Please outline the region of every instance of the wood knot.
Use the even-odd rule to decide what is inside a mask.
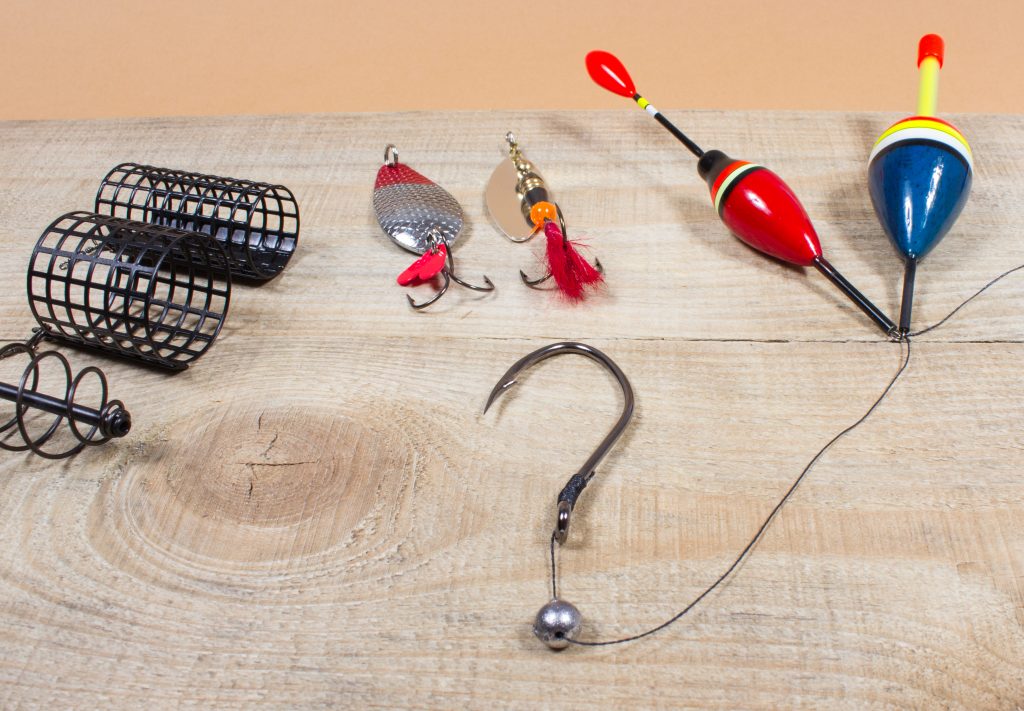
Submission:
[[[146,539],[159,547],[183,547],[195,553],[226,560],[253,561],[281,558],[283,544],[299,547],[291,555],[317,552],[337,544],[375,510],[377,493],[386,477],[410,475],[414,458],[402,436],[370,429],[341,414],[296,407],[232,412],[219,419],[194,418],[182,423],[168,434],[168,452],[111,493],[126,500],[112,509],[125,511]]]

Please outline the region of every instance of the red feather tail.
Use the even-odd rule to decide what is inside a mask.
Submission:
[[[579,301],[585,299],[587,287],[601,283],[603,279],[601,272],[594,268],[579,252],[576,248],[580,243],[565,239],[558,225],[552,221],[546,221],[545,232],[547,239],[546,251],[549,270],[560,292],[573,301]]]

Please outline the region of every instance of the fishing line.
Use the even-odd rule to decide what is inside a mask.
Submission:
[[[753,550],[781,510],[815,465],[837,442],[866,422],[888,396],[910,364],[911,346],[910,336],[917,336],[942,326],[968,303],[1007,276],[1024,268],[1023,264],[1006,271],[994,278],[965,300],[939,321],[932,325],[908,335],[901,343],[906,345],[906,353],[899,368],[876,399],[860,418],[837,434],[815,453],[785,493],[763,521],[749,541],[722,574],[681,610],[663,622],[640,633],[610,640],[598,641],[585,641],[566,637],[564,641],[574,645],[591,647],[616,645],[634,641],[653,635],[667,628],[689,613],[705,598],[721,586],[730,577]],[[550,548],[551,582],[553,599],[557,599],[557,564],[555,552],[556,535],[552,533]]]
[[[1024,264],[1021,264],[997,276],[965,300],[939,321],[932,325],[908,335],[913,336],[917,336],[928,332],[942,325],[957,313],[970,302],[988,289],[1007,276],[1024,268]]]
[[[819,459],[838,441],[865,422],[874,411],[884,400],[908,366],[910,359],[910,342],[906,340],[906,354],[901,365],[882,392],[865,413],[855,422],[837,434],[830,440],[814,455],[762,523],[754,535],[734,560],[722,574],[687,606],[664,622],[641,633],[617,639],[604,641],[585,641],[568,639],[569,643],[582,646],[606,646],[634,641],[654,634],[668,627],[683,617],[726,580],[753,549],[783,506],[789,499]],[[552,572],[553,584],[558,576],[554,566]],[[552,565],[556,564],[552,547]]]

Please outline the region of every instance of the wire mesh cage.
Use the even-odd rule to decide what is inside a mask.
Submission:
[[[208,235],[224,246],[234,276],[264,281],[271,279],[283,270],[295,251],[299,230],[299,209],[293,194],[284,186],[128,163],[114,167],[102,181],[95,200],[95,211],[99,213]]]
[[[175,370],[184,369],[211,346],[221,330],[229,306],[231,286],[228,260],[222,245],[200,234],[98,214],[75,212],[60,217],[45,230],[33,250],[28,269],[28,301],[33,314],[47,336],[74,344],[93,347]]]

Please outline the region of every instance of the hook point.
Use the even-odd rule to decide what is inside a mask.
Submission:
[[[552,274],[550,271],[543,276],[535,279],[530,277],[521,269],[519,273],[522,281],[525,285],[531,288],[537,288],[546,281],[552,278]]]
[[[504,378],[495,385],[490,394],[484,408],[484,413],[486,413],[490,407],[499,396],[517,383],[514,377],[511,379],[506,381]]]

